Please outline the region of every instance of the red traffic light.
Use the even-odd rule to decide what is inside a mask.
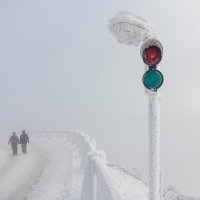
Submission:
[[[160,62],[162,58],[162,47],[161,43],[157,40],[153,39],[151,39],[147,41],[142,45],[141,49],[141,53],[143,60],[146,64],[150,66],[154,66]]]
[[[143,59],[146,64],[150,65],[154,65],[158,64],[161,60],[161,53],[160,49],[156,46],[151,46],[147,48],[146,48],[143,53]]]

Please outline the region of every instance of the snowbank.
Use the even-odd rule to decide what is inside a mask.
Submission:
[[[89,136],[79,132],[77,133],[72,132],[64,134],[55,133],[52,135],[48,132],[44,134],[42,132],[34,137],[36,138],[30,137],[31,142],[28,147],[28,154],[25,155],[21,154],[20,147],[18,156],[13,157],[10,146],[7,145],[8,137],[4,140],[0,140],[0,200],[72,200],[90,200],[81,195],[84,191],[91,199],[91,195],[96,194],[97,200],[112,200],[116,199],[125,200],[148,200],[148,195],[149,191],[146,179],[135,169],[126,169],[114,163],[107,163],[103,151],[96,151],[96,143],[94,140],[90,140]],[[179,193],[175,187],[170,186],[164,190],[164,200],[200,200],[198,197],[188,197]],[[95,193],[90,189],[95,185],[92,185],[96,182]],[[80,138],[79,136],[86,136],[86,138]],[[77,149],[77,145],[79,145],[79,152]],[[72,144],[76,142],[76,146]]]

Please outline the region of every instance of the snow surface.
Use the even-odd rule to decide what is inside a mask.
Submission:
[[[148,200],[148,187],[146,184],[146,180],[141,176],[140,176],[136,170],[131,171],[133,172],[124,169],[118,165],[113,164],[109,164],[109,171],[114,180],[116,185],[119,190],[121,196],[123,200]]]
[[[42,140],[34,139],[30,139],[31,143],[28,146],[28,153],[25,155],[21,153],[20,147],[18,155],[13,157],[11,153],[11,148],[5,143],[0,145],[0,160],[1,158],[0,167],[0,200],[52,200],[61,200],[65,199],[76,200],[80,199],[81,179],[79,167],[79,160],[74,151],[72,147],[64,140],[52,139],[53,140],[41,139]],[[76,180],[79,175],[79,182]]]
[[[115,17],[109,20],[109,30],[116,38],[118,42],[123,43],[129,45],[133,45],[137,46],[143,41],[149,38],[157,38],[157,36],[150,23],[148,20],[132,12],[128,11],[119,11],[115,16]]]
[[[19,147],[19,152],[17,156],[12,157],[11,147],[7,145],[8,137],[0,138],[0,200],[80,200],[83,180],[84,170],[80,170],[81,163],[81,159],[77,150],[71,142],[67,141],[64,135],[61,135],[56,137],[51,135],[52,137],[46,137],[30,138],[30,143],[28,146],[28,153],[25,155],[21,153],[21,149]],[[122,167],[113,163],[107,163],[107,176],[110,176],[119,192],[122,200],[148,200],[148,185],[146,179],[134,169],[125,169]],[[164,200],[200,200],[200,198],[190,197],[186,197],[178,192],[175,187],[171,186],[164,190]]]

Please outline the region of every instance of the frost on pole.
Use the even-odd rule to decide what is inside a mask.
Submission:
[[[148,20],[142,17],[131,12],[126,11],[122,11],[115,15],[115,17],[109,20],[109,30],[116,38],[118,42],[123,43],[129,45],[133,45],[137,46],[143,41],[144,41],[149,38],[156,38],[156,36],[152,27]]]

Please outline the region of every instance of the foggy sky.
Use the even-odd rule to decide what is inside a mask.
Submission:
[[[199,64],[200,40],[200,4],[198,0],[171,0],[165,1],[153,0],[149,1],[141,0],[112,0],[108,1],[86,0],[82,1],[78,0],[71,1],[67,0],[0,0],[0,132],[9,134],[13,131],[24,129],[29,130],[52,129],[66,129],[70,128],[83,130],[97,140],[97,148],[105,150],[109,161],[118,163],[125,167],[136,168],[144,175],[148,176],[148,101],[142,83],[142,77],[144,72],[142,60],[139,53],[139,48],[124,45],[117,43],[114,37],[108,32],[108,20],[121,10],[131,10],[149,19],[159,36],[164,48],[163,60],[161,64],[161,70],[165,79],[161,91],[161,166],[165,171],[165,187],[173,183],[184,195],[200,195],[199,187],[200,183],[200,144],[200,94],[199,90],[200,82],[199,76],[200,70]]]

